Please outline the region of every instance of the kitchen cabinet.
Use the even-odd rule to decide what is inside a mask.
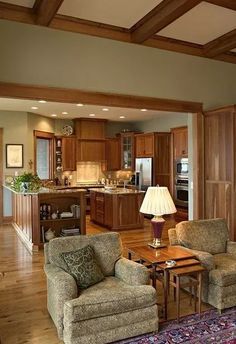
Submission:
[[[106,170],[111,171],[120,170],[121,166],[121,162],[120,145],[120,138],[118,137],[114,138],[108,138],[106,139],[105,148]]]
[[[133,170],[134,168],[135,149],[134,144],[134,132],[126,132],[120,134],[121,140],[121,169],[129,170]]]
[[[154,155],[154,133],[148,133],[146,134],[139,134],[135,135],[136,157],[153,157]]]
[[[173,153],[174,159],[180,158],[183,157],[188,157],[188,128],[186,127],[181,127],[179,128],[173,128],[171,131],[173,139]]]
[[[67,137],[62,137],[62,167],[63,171],[72,171],[76,170],[76,137],[74,136],[71,136]]]
[[[115,230],[115,231],[131,229],[136,228],[143,228],[144,219],[143,215],[139,211],[144,196],[144,192],[140,191],[129,190],[125,189],[124,191],[118,189],[113,192],[105,191],[102,189],[90,190],[91,198],[91,214],[90,212],[91,221],[93,221],[108,228],[110,230]]]
[[[105,160],[105,140],[101,141],[91,140],[78,140],[77,143],[77,161],[98,161]]]
[[[154,169],[154,177],[155,185],[157,184],[161,186],[166,186],[170,191],[171,189],[171,134],[166,132],[158,132],[160,133],[155,133],[155,148]]]

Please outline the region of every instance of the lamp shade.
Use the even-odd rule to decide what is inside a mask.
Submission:
[[[148,188],[141,206],[140,211],[141,213],[154,215],[155,216],[160,216],[174,213],[177,211],[173,201],[167,187],[148,187]]]

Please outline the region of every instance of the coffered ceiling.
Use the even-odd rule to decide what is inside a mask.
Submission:
[[[80,0],[6,0],[0,3],[0,19],[12,20],[37,25],[47,26],[56,29],[70,31],[138,44],[219,60],[236,64],[236,0],[211,0],[205,1],[195,0]]]

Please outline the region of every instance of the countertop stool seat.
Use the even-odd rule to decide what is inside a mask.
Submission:
[[[174,291],[174,296],[176,295],[177,318],[177,322],[179,322],[180,308],[180,288],[186,287],[190,287],[190,292],[192,292],[192,288],[194,288],[194,297],[195,313],[196,311],[196,295],[197,293],[198,301],[198,310],[199,316],[201,313],[201,304],[202,282],[202,272],[205,271],[205,268],[199,264],[200,265],[197,265],[181,267],[169,270],[170,277],[172,277],[173,278],[169,278],[169,284],[173,286],[175,288]],[[181,283],[181,277],[187,277],[188,281],[188,282]]]

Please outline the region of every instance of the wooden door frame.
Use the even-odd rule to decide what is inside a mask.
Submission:
[[[0,184],[1,182],[0,187],[0,226],[3,222],[3,128],[0,128]]]
[[[76,89],[69,89],[53,87],[0,82],[0,97],[16,98],[21,99],[30,99],[39,100],[43,99],[47,101],[69,103],[80,103],[115,107],[140,108],[144,108],[152,110],[189,113],[193,114],[194,148],[193,161],[194,169],[193,182],[195,186],[195,190],[193,202],[194,205],[193,210],[194,218],[204,218],[204,205],[203,201],[204,191],[204,163],[203,159],[204,135],[204,127],[202,103],[196,102],[148,97],[100,92],[87,91]]]

